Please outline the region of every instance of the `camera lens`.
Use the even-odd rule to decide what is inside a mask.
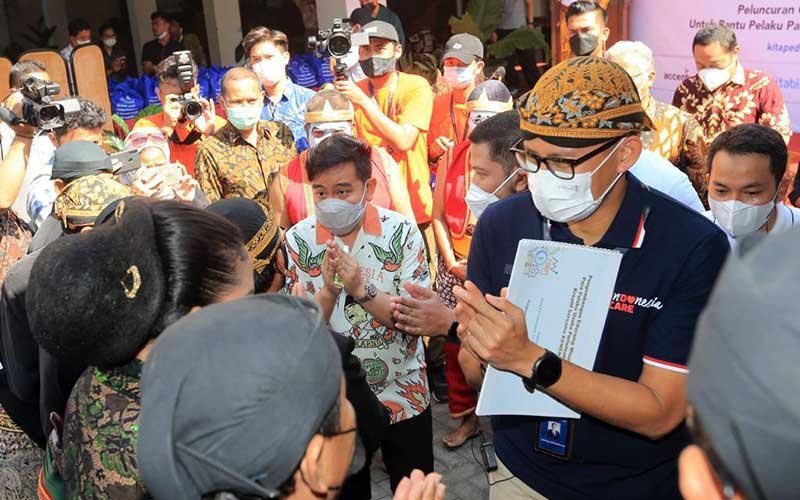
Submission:
[[[56,121],[60,118],[60,108],[56,105],[47,105],[39,107],[39,121],[41,126],[45,126]]]
[[[336,34],[330,37],[329,44],[329,50],[331,54],[336,57],[342,57],[348,54],[351,48],[351,44],[349,39],[346,35],[340,34]]]
[[[194,121],[195,120],[202,116],[203,112],[202,106],[199,102],[195,101],[187,101],[184,106],[183,112],[187,119]]]

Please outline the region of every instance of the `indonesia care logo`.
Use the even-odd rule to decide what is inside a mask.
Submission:
[[[628,314],[635,314],[637,306],[638,308],[662,310],[663,306],[658,297],[650,299],[635,296],[635,295],[620,293],[614,293],[611,300],[610,309],[615,311],[619,311]]]

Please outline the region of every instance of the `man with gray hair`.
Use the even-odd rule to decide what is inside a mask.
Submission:
[[[705,141],[703,140],[702,129],[692,115],[669,104],[656,100],[652,95],[652,87],[656,78],[654,59],[651,49],[641,41],[619,41],[606,51],[605,58],[623,67],[634,81],[645,111],[655,126],[654,130],[642,133],[642,143],[645,148],[658,154],[687,173],[701,200],[706,200],[707,184],[705,162]]]
[[[195,175],[210,203],[223,198],[240,197],[254,199],[259,192],[269,189],[273,177],[282,166],[294,158],[297,154],[292,133],[285,124],[260,119],[264,104],[265,94],[257,75],[252,69],[236,67],[227,71],[221,82],[221,101],[227,112],[228,123],[199,146],[195,164]]]

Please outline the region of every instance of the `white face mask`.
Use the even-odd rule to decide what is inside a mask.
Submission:
[[[735,200],[731,200],[723,202],[715,200],[709,196],[709,204],[713,215],[720,227],[732,237],[736,238],[754,233],[763,227],[767,222],[771,212],[775,206],[775,198],[766,204],[760,205],[753,205]]]
[[[312,123],[307,125],[307,135],[310,148],[317,145],[325,139],[337,133],[342,133],[347,135],[354,136],[351,122],[325,122],[321,123]]]
[[[489,193],[480,188],[475,182],[471,183],[468,191],[465,197],[465,201],[471,211],[475,214],[476,218],[480,218],[482,214],[489,205],[499,200],[496,194],[501,189],[512,179],[516,176],[520,169],[517,169],[510,175],[491,193]]]
[[[731,70],[736,61],[734,61],[730,65],[723,69],[713,68],[708,68],[698,71],[698,76],[706,87],[712,92],[714,91],[726,83],[731,79]]]
[[[282,61],[268,61],[264,60],[253,65],[252,68],[257,75],[261,83],[265,86],[272,87],[285,78],[285,65],[283,65]]]
[[[621,139],[598,166],[591,172],[575,174],[573,179],[568,180],[560,179],[554,175],[544,166],[535,173],[528,173],[528,184],[535,206],[543,216],[552,221],[566,223],[587,218],[601,205],[605,197],[615,185],[623,173],[619,173],[605,191],[596,200],[593,196],[591,187],[593,175],[611,158],[622,143]],[[530,166],[531,171],[536,166]]]
[[[363,217],[365,212],[365,202],[367,189],[364,185],[364,190],[360,202],[356,204],[336,198],[328,198],[316,203],[316,215],[319,223],[321,224],[336,236],[343,236],[348,234],[354,230]]]
[[[156,38],[160,40],[169,35],[168,30],[166,30],[162,32],[157,34],[156,37]]]
[[[117,39],[113,37],[112,38],[104,39],[103,41],[104,45],[110,48],[115,46],[117,42]]]
[[[470,67],[446,66],[444,69],[443,77],[450,88],[457,89],[463,89],[470,85],[475,80],[475,75]]]

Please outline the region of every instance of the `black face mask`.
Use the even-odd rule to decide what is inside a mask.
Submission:
[[[589,33],[578,33],[569,39],[570,50],[577,56],[588,56],[598,48],[599,39],[597,35]]]
[[[385,75],[395,70],[396,67],[394,58],[373,57],[368,59],[359,61],[359,63],[363,71],[368,78],[377,78]]]

